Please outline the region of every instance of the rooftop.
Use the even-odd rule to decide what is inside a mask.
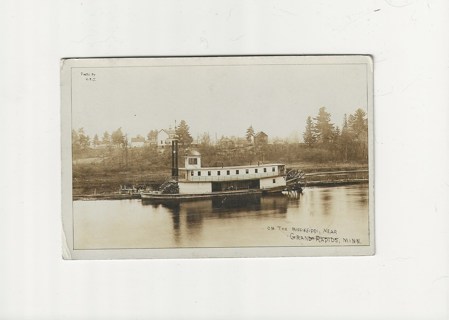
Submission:
[[[190,150],[186,152],[186,156],[201,156],[201,154],[196,150]]]
[[[267,167],[279,166],[283,166],[286,164],[278,163],[266,163],[262,164],[262,163],[258,165],[257,164],[253,165],[235,166],[211,167],[202,167],[197,169],[193,169],[194,170],[218,170],[237,169],[244,169],[248,168],[248,169],[252,168]],[[179,168],[181,170],[193,170],[191,169]]]

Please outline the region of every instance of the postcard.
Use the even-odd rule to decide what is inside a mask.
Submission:
[[[148,57],[130,58],[67,58],[61,60],[62,209],[63,259],[73,259],[259,257],[374,255],[373,61],[369,55],[349,55],[281,56]]]

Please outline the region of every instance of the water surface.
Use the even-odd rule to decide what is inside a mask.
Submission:
[[[300,197],[274,196],[254,197],[238,202],[224,200],[201,200],[168,205],[146,203],[139,200],[120,200],[74,201],[73,205],[74,233],[74,249],[168,248],[207,247],[288,246],[369,245],[368,184],[326,188],[307,188]]]

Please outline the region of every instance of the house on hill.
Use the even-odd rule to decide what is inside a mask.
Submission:
[[[163,129],[159,130],[157,137],[157,144],[158,148],[164,149],[165,148],[170,148],[173,140],[174,140],[176,136],[176,132],[175,130],[170,128],[171,129]]]
[[[254,144],[257,145],[261,145],[268,144],[268,135],[262,131],[261,131],[254,135]]]

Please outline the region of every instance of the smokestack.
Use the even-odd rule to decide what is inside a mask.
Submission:
[[[178,141],[179,140],[176,139],[172,140],[172,177],[178,180]]]

